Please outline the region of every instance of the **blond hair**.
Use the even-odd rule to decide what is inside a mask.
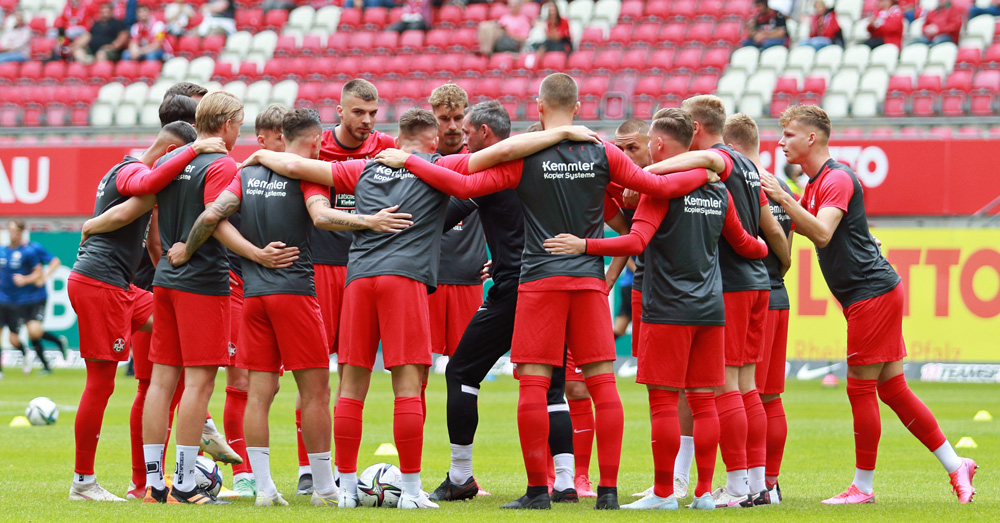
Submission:
[[[811,127],[819,131],[825,135],[826,139],[830,137],[832,125],[828,116],[822,108],[812,105],[794,105],[787,108],[780,116],[779,123],[782,127],[787,127],[790,122],[795,121],[803,125]]]
[[[283,118],[290,111],[281,104],[275,103],[266,107],[262,112],[258,114],[255,120],[255,134],[259,134],[265,130],[277,132],[282,132]]]
[[[758,127],[755,121],[750,117],[742,113],[737,113],[729,116],[726,120],[723,132],[723,139],[726,144],[732,143],[747,151],[757,151],[759,148],[759,136]]]
[[[429,97],[428,102],[432,108],[436,109],[440,107],[444,107],[449,111],[464,110],[468,107],[469,101],[467,93],[462,88],[455,84],[449,83],[440,86],[434,89]]]
[[[219,132],[223,127],[226,121],[231,120],[236,124],[243,114],[243,104],[239,97],[229,92],[217,90],[206,94],[198,104],[196,111],[195,124],[196,130],[199,134],[214,133]]]
[[[694,121],[699,123],[706,133],[713,135],[721,135],[725,126],[726,114],[725,107],[721,99],[713,95],[699,95],[683,100],[681,107],[690,114]]]

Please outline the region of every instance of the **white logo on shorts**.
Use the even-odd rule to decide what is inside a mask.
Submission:
[[[228,345],[228,353],[230,357],[234,357],[236,354],[236,346],[234,343],[230,342]]]
[[[117,338],[113,344],[113,351],[116,353],[122,353],[125,348],[125,340],[122,338]]]

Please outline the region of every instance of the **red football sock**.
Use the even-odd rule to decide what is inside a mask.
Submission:
[[[595,405],[595,421],[598,461],[600,476],[599,487],[616,487],[621,456],[624,422],[624,412],[613,373],[607,373],[584,378]]]
[[[340,471],[346,473],[357,472],[357,462],[359,449],[362,436],[362,425],[364,402],[355,399],[340,397],[337,401],[334,411],[334,434],[336,459]]]
[[[695,491],[696,497],[712,491],[712,483],[720,437],[720,425],[714,393],[710,392],[687,392],[686,397],[692,412],[693,422],[693,433],[698,479]]]
[[[876,464],[878,447],[881,431],[880,417],[876,389],[877,380],[873,379],[868,380],[856,379],[848,377],[846,390],[851,406],[853,415],[856,451],[856,468],[866,470],[874,470]]]
[[[787,437],[787,422],[781,399],[780,397],[763,404],[767,419],[767,432],[765,477],[768,481],[768,488],[773,487],[779,474],[785,444]]]
[[[398,451],[400,463],[400,472],[405,473],[420,473],[423,442],[423,419],[422,402],[420,397],[396,397],[394,403],[393,434],[396,447]]]
[[[746,470],[747,466],[746,446],[747,438],[747,419],[742,397],[738,391],[730,391],[716,397],[716,404],[720,426],[720,451],[727,471]]]
[[[595,424],[591,398],[576,400],[568,400],[569,408],[573,430],[573,440],[575,475],[589,477],[589,469],[593,448]]]
[[[142,416],[145,398],[150,383],[149,379],[138,380],[138,387],[136,397],[133,403],[130,415],[130,434],[131,450],[132,482],[137,489],[144,490],[146,481],[145,460],[143,451],[142,430]]]
[[[307,466],[310,464],[308,460],[308,452],[307,452],[302,438],[301,419],[301,409],[295,409],[295,421],[297,432],[297,442],[299,466]]]
[[[76,442],[75,473],[79,474],[90,475],[94,474],[94,462],[105,410],[109,399],[114,389],[114,377],[118,362],[98,360],[86,360],[87,371],[85,388],[81,397],[75,420],[75,438]]]
[[[183,372],[175,388],[175,393],[171,401],[168,416],[168,421],[164,446],[163,456],[161,458],[161,463],[166,463],[166,451],[169,445],[170,436],[172,431],[173,420],[184,391],[184,377]]]
[[[674,390],[650,389],[648,393],[651,417],[651,435],[654,472],[654,495],[664,498],[670,496],[673,492],[674,462],[680,447],[680,428],[678,414],[678,391]]]
[[[554,488],[554,484],[556,475],[555,472],[554,459],[551,458],[551,447],[547,446],[546,451],[550,457],[546,459],[547,472],[546,473],[546,483],[549,489],[550,493]]]
[[[247,392],[227,385],[223,420],[226,439],[231,448],[243,459],[243,464],[233,464],[232,469],[233,474],[248,473],[252,472],[246,449],[243,426],[244,416],[247,400]]]
[[[426,415],[427,411],[426,404],[426,391],[428,383],[424,381],[421,386],[421,392],[420,397],[422,413],[422,423],[426,421]]]
[[[933,451],[937,449],[947,441],[933,415],[923,402],[911,392],[902,373],[876,386],[879,398],[895,412],[904,426],[926,446],[929,450]]]
[[[549,428],[549,421],[546,395],[551,381],[548,377],[532,375],[519,375],[519,394],[517,414],[519,438],[529,487],[543,487],[547,485],[547,467],[545,461],[551,459],[547,450],[547,444]]]
[[[747,442],[746,447],[747,463],[749,468],[760,467],[766,467],[767,418],[758,391],[754,389],[743,394],[742,396],[747,419]]]

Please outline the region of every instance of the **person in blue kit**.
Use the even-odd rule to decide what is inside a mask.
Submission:
[[[68,355],[66,342],[54,334],[43,329],[44,315],[48,298],[48,290],[46,283],[61,265],[60,259],[47,250],[43,245],[35,241],[27,241],[26,246],[34,249],[43,268],[41,277],[35,281],[32,293],[32,305],[42,313],[36,317],[29,317],[25,319],[29,337],[34,345],[36,341],[44,340],[56,344],[65,359]]]
[[[0,325],[8,327],[10,334],[10,343],[23,354],[27,363],[27,353],[24,349],[19,336],[20,328],[28,321],[38,318],[40,328],[40,320],[44,313],[44,301],[39,311],[37,300],[35,283],[43,277],[42,263],[35,249],[23,242],[24,221],[19,220],[10,220],[7,225],[10,240],[8,245],[0,248]],[[32,343],[37,355],[43,366],[43,374],[51,373],[41,345],[40,341]],[[25,365],[26,374],[30,372],[30,366]]]

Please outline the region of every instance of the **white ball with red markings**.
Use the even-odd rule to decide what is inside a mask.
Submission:
[[[391,464],[385,463],[379,463],[366,468],[358,477],[357,490],[359,504],[369,507],[377,507],[396,508],[402,492],[402,474],[399,468]]]

